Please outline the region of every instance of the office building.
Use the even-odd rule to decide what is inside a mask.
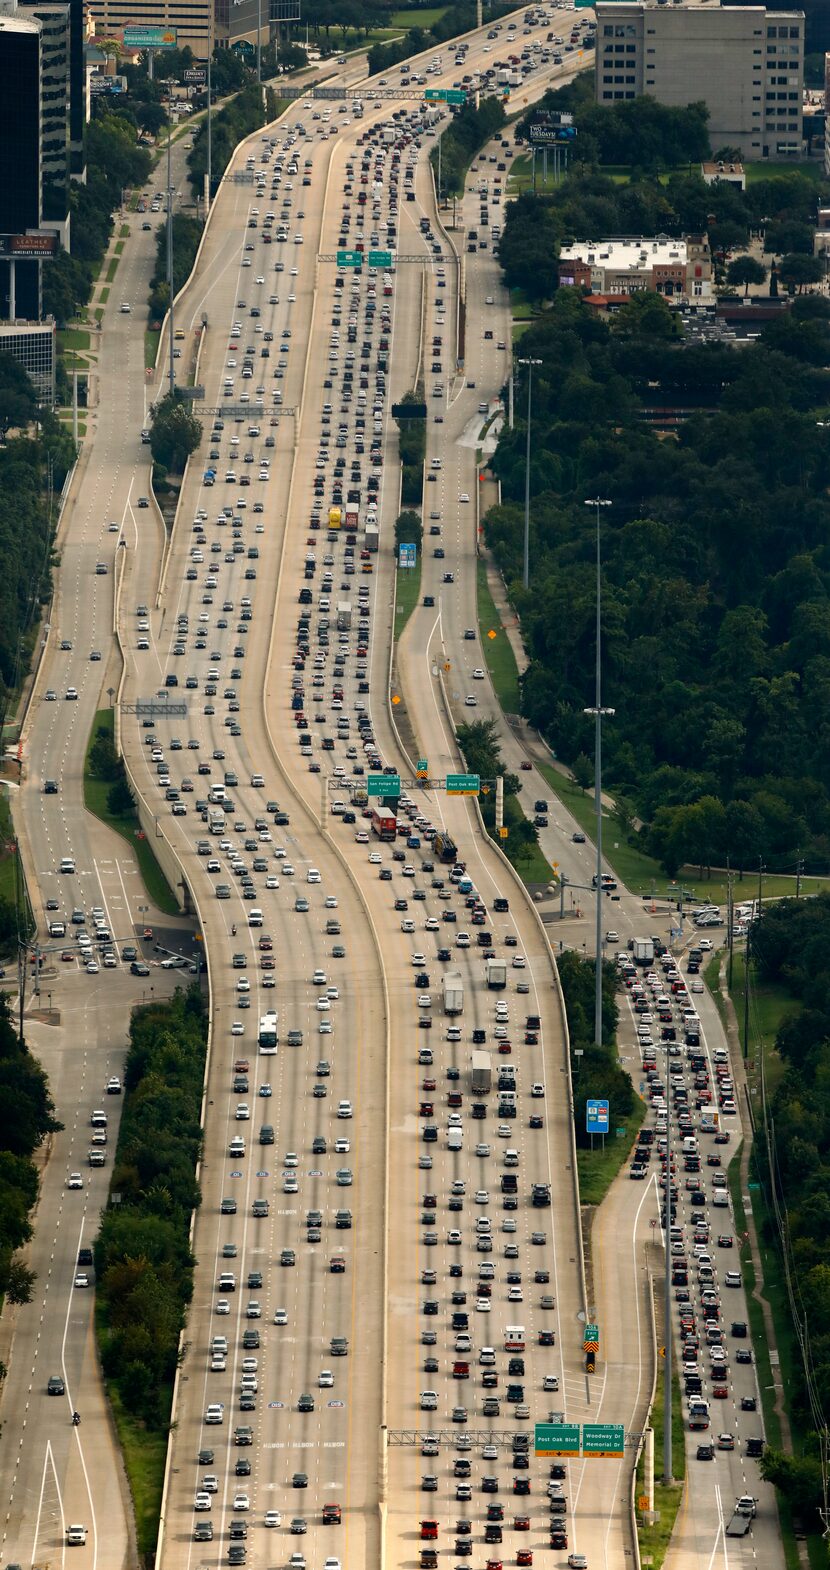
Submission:
[[[559,283],[588,289],[593,295],[612,296],[627,296],[639,290],[653,290],[668,299],[703,300],[712,297],[712,276],[711,255],[707,240],[700,237],[677,239],[659,236],[652,238],[620,237],[594,242],[578,242],[561,248],[559,263]]]
[[[30,16],[0,14],[0,236],[25,234],[28,230],[40,228],[42,216],[42,167],[41,163],[42,101],[41,23]],[[35,320],[40,317],[40,263],[0,261],[0,266],[0,319],[8,319],[10,315]]]
[[[20,363],[31,379],[39,402],[46,407],[53,407],[56,399],[56,323],[52,317],[43,322],[0,322],[0,353],[9,353]]]
[[[196,59],[205,60],[213,48],[214,32],[214,0],[87,0],[88,15],[93,19],[96,39],[109,38],[121,33],[127,26],[149,26],[176,29],[178,48],[190,47]],[[265,11],[266,0],[262,0]]]
[[[709,109],[708,133],[713,154],[726,147],[736,150],[745,161],[797,157],[801,154],[804,41],[804,13],[797,11],[778,11],[761,6],[719,6],[711,4],[659,5],[643,0],[596,0],[596,99],[601,106],[647,94],[664,105],[681,106],[703,100]]]
[[[70,9],[67,3],[40,3],[35,2],[17,14],[37,17],[41,31],[41,150],[42,218],[60,223],[66,220],[69,208],[70,147]]]

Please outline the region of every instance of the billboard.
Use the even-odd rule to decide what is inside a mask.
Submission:
[[[177,48],[177,29],[172,27],[133,25],[127,25],[124,29],[124,48]]]
[[[50,258],[57,253],[57,236],[52,233],[34,233],[32,234],[0,235],[0,255],[7,258],[21,260]]]

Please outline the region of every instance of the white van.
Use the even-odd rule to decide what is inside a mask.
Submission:
[[[463,1132],[461,1128],[455,1127],[451,1127],[448,1131],[448,1150],[461,1150],[463,1142]]]

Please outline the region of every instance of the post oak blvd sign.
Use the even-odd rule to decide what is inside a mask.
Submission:
[[[540,1455],[550,1455],[578,1457],[580,1453],[580,1424],[571,1424],[536,1423],[535,1428],[535,1454]]]
[[[478,794],[480,789],[480,776],[476,774],[447,774],[446,779],[446,794],[461,795],[469,795]]]

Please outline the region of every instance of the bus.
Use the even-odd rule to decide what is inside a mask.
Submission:
[[[275,1055],[277,1051],[278,1033],[278,1017],[276,1011],[270,1011],[260,1018],[258,1036],[259,1051],[263,1055]]]

